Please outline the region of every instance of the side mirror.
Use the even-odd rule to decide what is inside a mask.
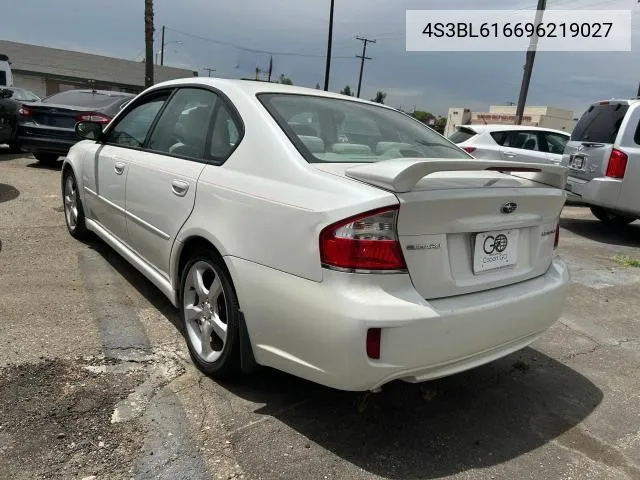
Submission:
[[[101,124],[89,121],[81,121],[75,124],[75,132],[77,136],[83,139],[94,140],[98,140],[102,133],[102,126]]]
[[[13,95],[13,91],[8,89],[1,89],[0,92],[0,98],[11,98]]]

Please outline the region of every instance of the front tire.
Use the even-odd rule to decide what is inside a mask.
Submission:
[[[87,239],[88,233],[85,222],[85,216],[79,193],[75,176],[72,170],[69,169],[64,172],[62,185],[63,207],[68,232],[75,238],[79,240]]]
[[[180,286],[180,310],[187,344],[192,360],[205,374],[222,379],[231,379],[238,376],[240,372],[239,309],[239,304],[229,276],[220,259],[210,251],[204,250],[195,253],[183,269]]]
[[[592,206],[590,208],[593,215],[601,221],[606,224],[618,227],[622,227],[627,225],[631,223],[637,219],[635,217],[631,217],[614,214],[607,210],[601,207]]]

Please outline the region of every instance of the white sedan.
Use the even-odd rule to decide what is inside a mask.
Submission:
[[[519,125],[460,125],[448,138],[477,159],[501,159],[509,161],[540,163],[545,163],[561,165],[565,147],[570,138],[569,133],[563,131],[539,127],[531,127]]]
[[[477,161],[451,142],[405,114],[385,106],[321,91],[254,81],[191,78],[157,84],[136,97],[106,126],[80,121],[75,130],[84,139],[73,147],[63,163],[62,178],[65,217],[69,232],[78,239],[94,231],[156,285],[181,312],[187,344],[194,362],[208,375],[227,377],[251,370],[256,365],[269,366],[334,388],[357,391],[374,390],[395,379],[417,382],[452,374],[489,362],[529,345],[557,320],[563,307],[569,278],[567,267],[556,255],[559,215],[565,200],[566,169],[556,166]]]

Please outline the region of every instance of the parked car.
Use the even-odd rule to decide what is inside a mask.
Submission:
[[[563,152],[570,135],[564,131],[537,127],[529,127],[517,125],[466,125],[458,126],[455,132],[448,138],[476,158],[483,159],[500,159],[512,161],[540,163],[561,164]]]
[[[83,120],[89,120],[103,124],[107,124],[120,110],[121,106],[132,99],[135,95],[122,92],[86,89],[64,91],[51,95],[38,102],[23,106],[19,112],[17,142],[24,149],[33,153],[35,157],[40,163],[52,165],[56,163],[58,157],[66,154],[71,146],[78,141],[74,128],[76,123]]]
[[[13,86],[13,77],[10,60],[8,56],[4,54],[0,54],[0,87],[9,87]]]
[[[640,218],[640,99],[623,99],[597,102],[591,105],[580,119],[575,128],[565,151],[564,162],[570,168],[566,188],[571,193],[571,197],[589,205],[593,215],[606,224],[625,225]]]
[[[38,101],[41,99],[32,92],[24,89],[13,87],[0,87],[0,144],[8,144],[11,152],[20,152],[20,147],[17,141],[17,128],[19,111],[23,103]]]
[[[395,379],[416,382],[448,375],[489,362],[529,345],[560,316],[568,285],[568,269],[556,255],[559,217],[565,198],[566,167],[477,160],[419,121],[383,105],[306,88],[239,80],[192,78],[156,84],[131,101],[107,126],[82,120],[75,128],[84,140],[73,146],[64,161],[61,180],[66,224],[71,235],[79,239],[94,231],[156,285],[180,311],[188,347],[194,362],[206,373],[224,378],[250,369],[256,364],[269,366],[337,389],[371,391]],[[296,133],[302,115],[311,129]]]

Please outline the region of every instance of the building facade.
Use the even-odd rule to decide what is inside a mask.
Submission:
[[[145,63],[135,61],[80,52],[0,40],[0,53],[7,55],[11,63],[15,86],[29,90],[42,97],[66,90],[82,88],[90,88],[138,93],[144,89],[145,80]],[[156,83],[173,79],[197,76],[197,72],[191,70],[164,66],[154,65],[154,79]]]
[[[458,125],[479,124],[497,124],[514,125],[516,116],[516,106],[490,106],[489,112],[473,112],[469,109],[459,108],[453,108],[449,109],[445,131],[445,137],[454,132]],[[574,117],[574,112],[564,109],[548,106],[534,106],[530,107],[525,107],[522,121],[522,125],[527,126],[545,127],[547,128],[565,131],[571,133],[577,121]]]

